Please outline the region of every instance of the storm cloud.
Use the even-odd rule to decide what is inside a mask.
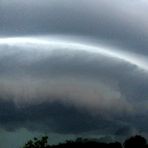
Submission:
[[[146,116],[148,111],[148,103],[147,99],[148,93],[148,62],[147,58],[148,54],[148,31],[147,17],[148,11],[148,2],[145,0],[103,0],[45,0],[32,0],[28,1],[18,0],[0,0],[0,129],[10,132],[15,132],[20,129],[24,128],[30,131],[45,132],[49,132],[68,135],[72,134],[76,135],[81,134],[87,134],[121,136],[131,135],[137,133],[144,133],[146,136],[148,131],[147,124],[148,120]]]
[[[13,102],[16,108],[24,108],[28,107],[33,108],[32,106],[46,103],[50,105],[57,102],[67,106],[72,106],[79,110],[83,109],[91,115],[96,117],[103,116],[104,120],[111,120],[121,118],[123,119],[119,122],[125,122],[123,117],[128,118],[147,111],[147,108],[145,99],[147,95],[146,89],[142,89],[147,87],[147,70],[133,62],[133,64],[123,59],[117,56],[117,57],[110,55],[99,52],[94,52],[81,48],[84,46],[73,46],[76,44],[67,44],[71,46],[59,46],[59,47],[48,44],[44,47],[43,44],[37,45],[28,41],[24,44],[26,42],[15,42],[10,38],[5,40],[9,41],[4,43],[5,39],[1,44],[1,57],[0,61],[1,71],[0,88],[1,99],[5,102]],[[141,87],[141,91],[144,93],[139,94],[140,91],[138,86],[142,83],[146,85]],[[136,96],[141,94],[140,103],[138,103],[139,99],[140,98]],[[100,47],[105,51],[105,47]],[[91,49],[91,45],[87,47]],[[80,48],[79,50],[72,48]],[[140,82],[136,80],[140,78]],[[50,115],[48,119],[52,119]],[[20,40],[13,38],[17,41]],[[44,126],[44,121],[42,120]]]

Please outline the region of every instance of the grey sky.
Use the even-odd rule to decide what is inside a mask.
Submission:
[[[120,46],[124,46],[129,47],[138,52],[143,53],[147,52],[147,10],[147,2],[144,0],[137,1],[135,0],[123,0],[119,1],[115,0],[110,1],[106,0],[94,0],[90,1],[78,0],[73,1],[63,0],[59,1],[55,0],[46,1],[48,0],[38,1],[32,0],[28,2],[21,1],[15,0],[9,1],[0,0],[0,25],[1,35],[6,35],[41,34],[55,34],[86,35],[94,38],[100,40]]]

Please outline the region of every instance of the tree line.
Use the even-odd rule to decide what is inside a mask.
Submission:
[[[48,144],[48,136],[44,136],[40,138],[34,138],[33,140],[29,140],[22,148],[71,148],[82,147],[99,148],[148,148],[148,146],[147,142],[145,138],[139,135],[135,135],[137,136],[133,136],[127,139],[122,143],[118,142],[108,143],[98,142],[95,140],[88,139],[82,138],[76,138],[78,139],[71,141],[73,140],[68,140],[63,143],[60,143],[56,145],[52,145]]]

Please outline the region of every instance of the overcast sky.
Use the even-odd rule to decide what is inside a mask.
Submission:
[[[148,111],[148,50],[148,4],[147,0],[62,0],[32,0],[28,1],[20,0],[0,0],[0,127],[1,131],[0,136],[0,147],[16,147],[14,139],[20,138],[20,146],[28,138],[46,133],[51,137],[51,143],[63,140],[62,137],[90,136],[95,135],[94,137],[110,135],[112,137],[124,137],[134,134],[141,134],[148,135],[148,119],[147,115]],[[14,137],[13,141],[11,137]]]

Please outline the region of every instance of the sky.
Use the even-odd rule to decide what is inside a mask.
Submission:
[[[142,134],[148,138],[148,119],[147,115],[148,111],[148,43],[148,4],[147,0],[62,0],[32,0],[28,1],[20,0],[0,0],[0,132],[0,147],[10,148],[11,147],[18,147],[34,136],[41,136],[45,134],[49,136],[49,143],[57,143],[66,139],[80,136],[87,137],[104,137],[109,136],[113,139],[122,139],[129,136],[137,134]],[[14,142],[19,138],[19,142]]]

